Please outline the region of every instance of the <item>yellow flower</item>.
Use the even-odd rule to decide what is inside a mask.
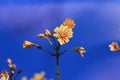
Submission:
[[[71,29],[75,27],[75,24],[73,20],[69,18],[67,18],[63,24],[63,25],[69,27],[67,28],[71,28]]]
[[[29,41],[24,41],[23,46],[23,48],[28,48],[34,46],[35,46],[35,44]]]
[[[53,30],[57,33],[54,34],[55,37],[57,37],[60,44],[61,45],[65,44],[69,42],[69,37],[70,39],[73,35],[72,29],[71,29],[66,26],[62,25],[59,27],[57,27]]]
[[[109,46],[111,51],[119,51],[120,49],[120,48],[117,42],[112,42]]]
[[[51,30],[46,29],[45,32],[45,36],[53,37],[51,36],[53,36],[51,32],[49,31]]]
[[[84,57],[84,53],[86,52],[84,48],[83,47],[79,47],[79,49],[78,47],[76,51],[83,57]]]

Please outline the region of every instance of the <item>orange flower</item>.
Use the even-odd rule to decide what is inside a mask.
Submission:
[[[29,41],[24,41],[23,46],[23,48],[28,48],[34,46],[35,46],[35,44]]]
[[[57,37],[60,44],[61,45],[65,44],[69,42],[69,37],[70,39],[73,35],[72,29],[69,28],[63,25],[59,26],[61,27],[57,27],[53,30],[57,33],[54,34],[55,37]]]
[[[46,29],[45,32],[45,36],[53,37],[51,36],[53,36],[51,32],[49,31],[51,30]]]
[[[78,47],[76,51],[79,53],[80,53],[81,56],[84,57],[84,53],[86,52],[84,48],[83,47],[79,47],[79,49]]]
[[[71,29],[75,27],[75,24],[73,20],[69,18],[67,18],[63,24],[63,25],[69,27],[67,28],[71,28]]]
[[[111,51],[119,51],[120,49],[120,48],[117,42],[112,42],[109,46]]]

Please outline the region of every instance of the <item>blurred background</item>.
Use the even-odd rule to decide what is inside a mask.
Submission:
[[[53,33],[53,29],[63,23],[66,18],[71,18],[75,21],[76,25],[74,29],[73,28],[74,36],[74,37],[70,39],[70,42],[62,47],[61,51],[68,48],[76,47],[81,46],[85,47],[86,51],[87,51],[84,58],[83,58],[78,54],[74,52],[70,52],[63,55],[60,59],[60,64],[61,80],[120,80],[120,52],[112,52],[110,51],[108,46],[112,41],[116,41],[120,44],[120,5],[119,0],[0,0],[0,72],[4,69],[8,69],[6,61],[7,61],[7,58],[11,58],[16,65],[17,65],[17,69],[21,69],[21,67],[24,71],[18,78],[18,80],[23,76],[27,76],[28,78],[32,77],[34,73],[44,71],[46,72],[46,76],[48,79],[53,78],[56,80],[55,71],[55,58],[48,55],[42,51],[39,50],[35,48],[23,49],[22,47],[24,40],[29,40],[33,42],[38,43],[43,46],[47,49],[52,51],[52,50],[46,40],[37,38],[36,35],[40,33],[44,33],[44,31],[46,28],[51,30]]]

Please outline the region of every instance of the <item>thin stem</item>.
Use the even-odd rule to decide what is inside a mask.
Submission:
[[[19,69],[14,77],[14,80],[18,79],[16,78],[24,71],[22,69]]]
[[[66,52],[71,50],[64,50],[64,51],[59,54],[62,55]]]
[[[10,70],[9,75],[9,80],[12,80],[13,79],[13,75],[14,75],[11,71],[11,70],[10,66],[9,69]],[[8,63],[8,67],[9,65]]]
[[[47,50],[43,48],[41,49],[46,52],[52,56],[55,56],[55,54],[51,52],[50,52]]]
[[[59,42],[58,43],[57,49],[59,53],[59,51],[61,46]]]
[[[44,51],[51,55],[51,56],[55,56],[55,54],[49,51],[42,47],[37,44],[35,46],[39,49]]]
[[[8,79],[12,80],[13,78],[13,73],[10,73],[10,78]]]
[[[73,49],[68,49],[63,51],[63,52],[60,53],[60,55],[62,55],[66,52],[71,51],[74,49],[72,48]]]
[[[47,36],[46,38],[49,43],[53,48],[53,49],[57,49],[56,48]]]
[[[57,47],[57,44],[54,37],[52,37],[53,40],[55,44],[55,47]]]
[[[59,67],[59,53],[56,53],[56,72],[57,80],[60,80],[60,76]]]
[[[17,73],[14,78],[14,80],[16,80],[18,75]]]
[[[42,47],[37,44],[34,45],[37,47],[37,48],[46,52],[52,56],[55,56],[55,54],[49,51]]]

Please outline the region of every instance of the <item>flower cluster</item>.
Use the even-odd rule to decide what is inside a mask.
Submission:
[[[64,23],[59,26],[61,27],[56,27],[54,30],[55,33],[53,35],[52,32],[50,30],[46,29],[44,33],[45,34],[41,34],[41,33],[37,35],[39,38],[43,38],[47,39],[49,43],[55,47],[52,42],[53,41],[50,41],[49,37],[51,37],[55,42],[55,38],[57,38],[58,43],[61,45],[63,45],[69,42],[69,38],[72,38],[73,36],[73,31],[72,30],[75,26],[75,24],[73,20],[69,18],[68,18],[64,21],[66,22],[62,22]],[[41,49],[42,47],[39,45],[29,41],[24,41],[23,46],[23,48],[29,48],[33,46],[37,46],[36,47]],[[79,53],[80,53],[83,58],[85,52],[86,52],[84,48],[82,47],[78,47],[80,48],[71,49],[74,50]]]
[[[2,70],[2,72],[0,76],[0,80],[15,80],[17,77],[22,71],[21,69],[16,72],[18,73],[15,73],[16,67],[16,65],[14,64],[12,64],[12,60],[9,58],[7,61],[9,69],[10,69],[10,72],[9,72],[6,70]]]
[[[85,53],[86,52],[84,48],[82,47],[73,48],[64,50],[63,52],[60,51],[60,47],[63,45],[68,43],[70,38],[74,37],[73,36],[73,29],[75,26],[75,24],[73,20],[69,18],[67,18],[60,26],[55,28],[54,31],[54,33],[53,33],[48,29],[45,30],[44,34],[41,34],[41,33],[37,35],[37,37],[46,39],[54,50],[56,51],[54,52],[50,52],[52,51],[47,50],[40,45],[29,41],[24,41],[23,46],[23,48],[29,48],[34,46],[37,47],[37,48],[42,50],[46,52],[52,56],[56,57],[56,75],[58,80],[60,80],[60,76],[59,67],[58,68],[59,64],[59,57],[66,52],[71,51],[71,50],[76,52],[79,53],[83,58]],[[36,74],[32,80],[35,80],[39,78],[40,74],[37,74],[37,76]],[[41,79],[44,80],[46,79]],[[41,80],[40,78],[39,80]]]

